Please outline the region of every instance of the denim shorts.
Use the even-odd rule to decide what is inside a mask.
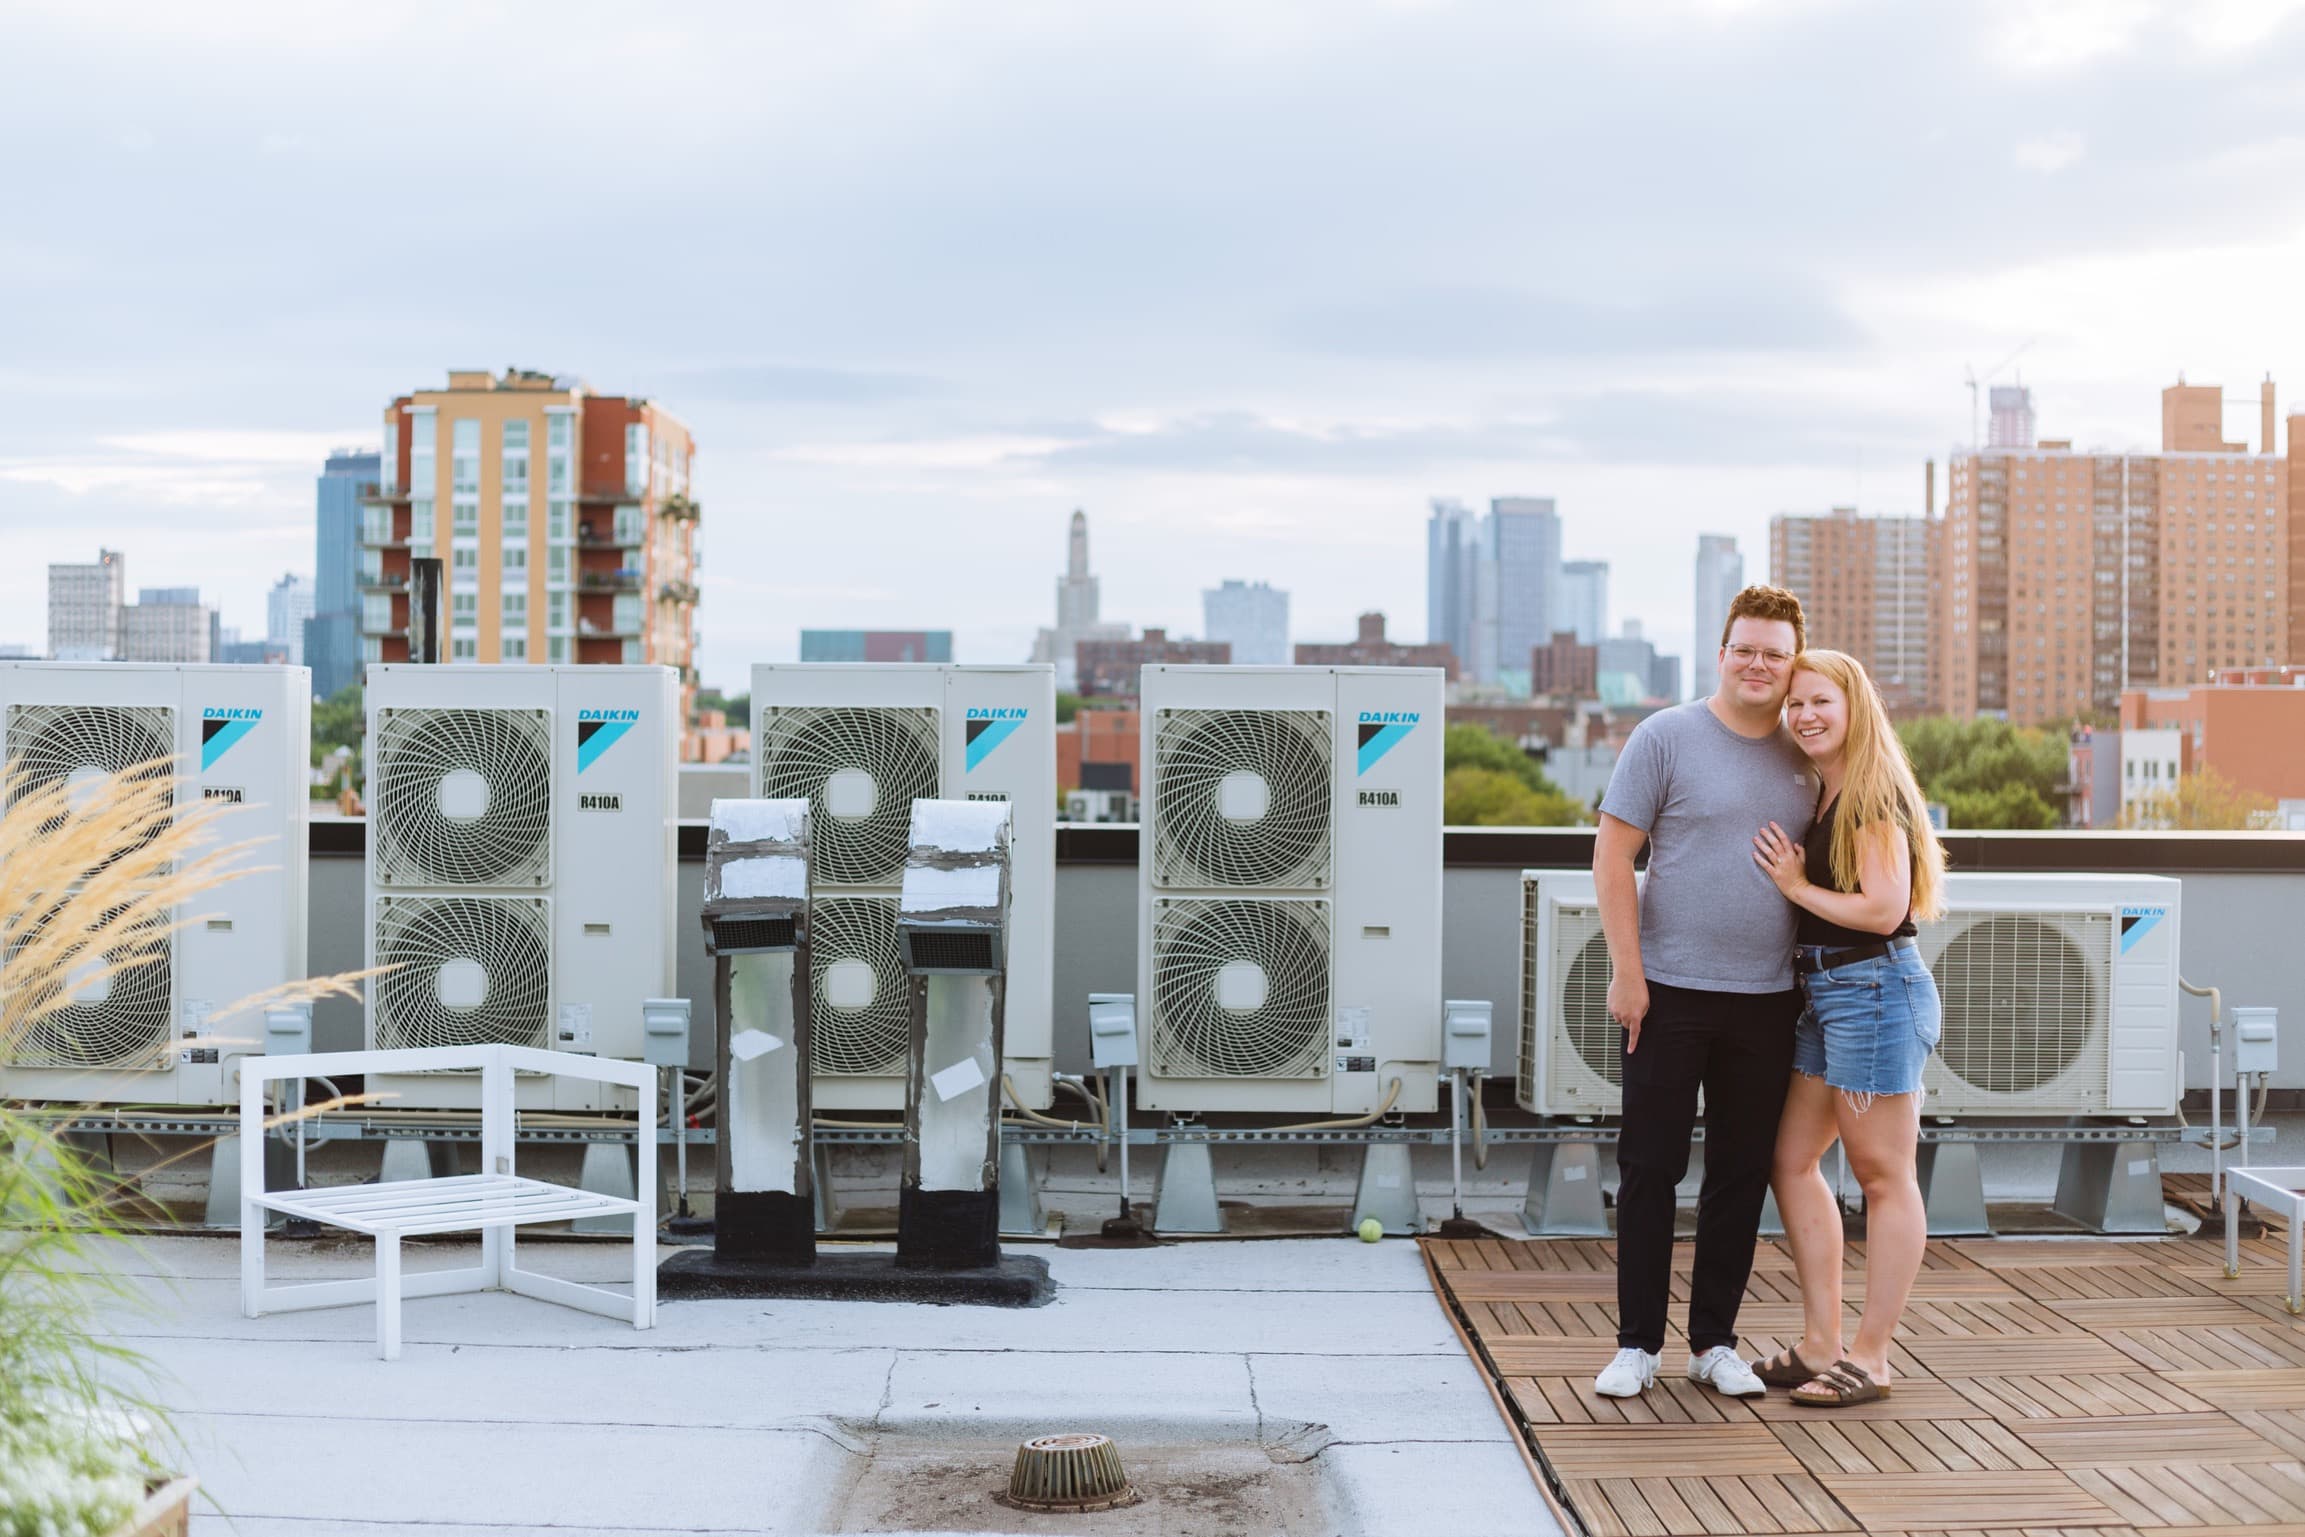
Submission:
[[[1801,1074],[1818,1078],[1864,1102],[1874,1095],[1898,1095],[1920,1091],[1924,1065],[1942,1037],[1942,1007],[1932,975],[1915,947],[1899,944],[1887,954],[1800,976],[1805,1006],[1795,1029],[1794,1068]],[[1798,950],[1805,957],[1826,953],[1822,947],[1808,946]]]

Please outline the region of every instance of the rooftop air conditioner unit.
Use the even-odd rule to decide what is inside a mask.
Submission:
[[[369,1049],[507,1044],[634,1060],[643,1058],[642,1000],[672,995],[678,676],[665,667],[372,665],[367,671],[368,964],[393,968],[368,982]],[[476,1074],[373,1076],[367,1084],[387,1108],[473,1108],[479,1101]],[[523,1108],[575,1111],[627,1108],[627,1091],[582,1080],[523,1076],[515,1096]]]
[[[1921,926],[1919,940],[1944,1006],[1943,1038],[1924,1075],[1929,1113],[1967,1116],[2152,1115],[2173,1113],[2178,1095],[2180,881],[2155,875],[1959,873],[1948,876],[1946,914]]]
[[[1398,1110],[1424,1112],[1436,1106],[1441,1004],[1440,962],[1443,673],[1434,669],[1146,666],[1141,683],[1145,826],[1139,849],[1140,1104],[1151,1110],[1349,1113],[1376,1110],[1398,1077]]]
[[[233,1004],[306,976],[310,673],[300,666],[0,662],[0,756],[28,790],[171,759],[178,777],[177,800],[223,799],[242,807],[215,825],[220,842],[255,842],[229,866],[250,871],[185,904],[160,954],[90,983],[34,1026],[0,1063],[0,1098],[69,1102],[220,1106],[237,1102],[236,1057],[263,1051],[264,1022],[254,1014],[224,1017]],[[17,1034],[0,1023],[0,1040]]]
[[[1522,875],[1522,935],[1517,1102],[1525,1109],[1544,1115],[1584,1116],[1617,1114],[1622,1106],[1621,1029],[1607,1012],[1606,997],[1612,972],[1601,925],[1594,879],[1589,871],[1530,871]]]
[[[1050,666],[867,664],[757,664],[752,686],[754,795],[806,799],[811,806],[812,1107],[820,1111],[904,1107],[911,984],[898,931],[898,911],[915,799],[1004,800],[1013,806],[1004,1065],[1025,1105],[1040,1109],[1051,1103],[1053,1059],[1055,740],[1054,672]]]
[[[2161,876],[1963,873],[1948,876],[1946,914],[1919,926],[1918,946],[1936,981],[1944,1012],[1943,1036],[1923,1075],[1929,1113],[1953,1115],[2134,1115],[2172,1113],[2178,1091],[2177,970],[2180,882]],[[1605,1009],[1611,970],[1589,872],[1525,871],[1519,1103],[1533,1112],[1552,1115],[1615,1114],[1621,1109],[1620,1030]]]

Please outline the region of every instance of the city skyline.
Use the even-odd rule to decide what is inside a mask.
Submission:
[[[22,557],[0,573],[1,641],[36,643],[43,567],[114,547],[257,629],[266,581],[310,562],[310,481],[330,448],[375,441],[375,402],[452,366],[559,368],[662,401],[698,434],[698,496],[718,512],[699,625],[708,680],[793,653],[799,628],[952,625],[966,655],[1023,656],[1045,616],[1048,530],[1076,505],[1097,516],[1106,612],[1187,633],[1207,582],[1246,571],[1290,587],[1297,631],[1340,636],[1372,608],[1416,636],[1422,573],[1402,557],[1404,522],[1432,496],[1540,491],[1585,522],[1573,553],[1611,564],[1611,604],[1690,657],[1687,552],[1700,531],[1731,534],[1755,562],[1778,511],[1919,512],[1921,464],[1969,443],[1971,393],[2016,383],[2076,446],[2148,447],[2159,437],[2149,395],[2179,372],[2244,392],[2264,374],[2305,380],[2286,322],[2304,242],[2288,103],[2305,42],[2297,8],[2006,2],[1899,10],[1774,0],[1587,8],[1276,3],[1055,27],[1031,4],[888,23],[877,5],[793,21],[712,5],[645,37],[620,24],[542,32],[507,11],[467,17],[445,71],[426,30],[331,14],[280,28],[259,8],[42,10],[13,30],[0,123],[55,150],[20,168],[0,284],[11,340],[0,382],[0,516]],[[615,80],[625,127],[601,157],[532,157],[521,204],[423,178],[440,156],[531,141],[528,108],[484,83],[536,74]],[[534,208],[594,206],[612,184],[629,227],[682,231],[651,250],[649,303],[602,305],[596,273],[541,259]],[[397,223],[393,242],[346,242],[313,200],[344,185]],[[870,81],[880,127],[802,152],[792,126],[834,117]],[[155,279],[140,254],[162,221],[185,256]],[[347,72],[403,82],[388,96],[341,91]]]

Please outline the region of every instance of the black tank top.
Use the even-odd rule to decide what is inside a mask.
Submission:
[[[1849,948],[1884,939],[1918,934],[1910,910],[1894,929],[1884,934],[1852,929],[1833,923],[1803,908],[1799,916],[1796,943],[1803,946],[1816,945],[1832,948]],[[1805,874],[1811,883],[1828,890],[1839,890],[1832,877],[1832,857],[1836,834],[1835,802],[1819,812],[1804,849]]]

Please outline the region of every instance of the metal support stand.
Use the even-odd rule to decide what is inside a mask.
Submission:
[[[408,1137],[390,1138],[385,1142],[380,1164],[379,1182],[453,1177],[459,1172],[456,1143]]]
[[[1928,1237],[1993,1236],[1984,1195],[1979,1147],[1972,1142],[1924,1141],[1917,1151],[1917,1175],[1926,1210],[1926,1229]]]
[[[637,1179],[633,1150],[620,1143],[595,1143],[585,1146],[578,1187],[585,1191],[627,1199],[637,1199]],[[630,1214],[621,1214],[581,1217],[571,1222],[571,1232],[631,1236],[632,1220]],[[650,1148],[652,1166],[655,1149]]]
[[[1404,1143],[1387,1142],[1369,1144],[1363,1149],[1362,1169],[1347,1232],[1357,1232],[1363,1220],[1377,1218],[1387,1236],[1416,1235],[1424,1230],[1423,1214],[1416,1193],[1410,1146]]]
[[[208,1192],[203,1221],[207,1227],[237,1230],[241,1217],[241,1177],[240,1136],[230,1135],[216,1138],[212,1145]],[[268,1191],[301,1188],[297,1185],[296,1152],[291,1144],[269,1136],[264,1141],[265,1180]],[[277,1228],[285,1220],[280,1213],[267,1212],[266,1228]]]
[[[1000,1263],[999,1103],[992,1097],[1004,1043],[1005,977],[997,973],[982,977],[915,974],[912,980],[905,1165],[900,1178],[896,1264],[900,1267],[954,1270],[993,1267]],[[973,1064],[973,1082],[956,1089],[944,1087],[938,1079]],[[979,987],[989,994],[989,1009],[980,1017],[974,997]]]
[[[1768,1237],[1784,1237],[1787,1231],[1775,1198],[1773,1188],[1766,1193],[1757,1230],[1760,1235]]]
[[[2053,1209],[2061,1215],[2083,1223],[2098,1232],[2112,1234],[2165,1234],[2167,1226],[2156,1144],[2149,1142],[2068,1143],[2063,1151]]]
[[[1153,1227],[1156,1232],[1215,1234],[1226,1230],[1217,1196],[1210,1147],[1206,1142],[1172,1142],[1164,1147],[1161,1173],[1155,1190]]]
[[[832,1145],[818,1140],[813,1146],[810,1162],[813,1212],[816,1230],[820,1234],[830,1233],[840,1226],[844,1210],[838,1199],[832,1177]]]
[[[1534,1237],[1608,1237],[1610,1229],[1602,1195],[1597,1144],[1589,1141],[1539,1142],[1532,1146],[1530,1173],[1522,1215],[1523,1227]]]
[[[1045,1235],[1046,1221],[1031,1168],[1028,1148],[1020,1142],[1005,1140],[1001,1143],[999,1182],[999,1231],[1003,1236],[1040,1237]]]

